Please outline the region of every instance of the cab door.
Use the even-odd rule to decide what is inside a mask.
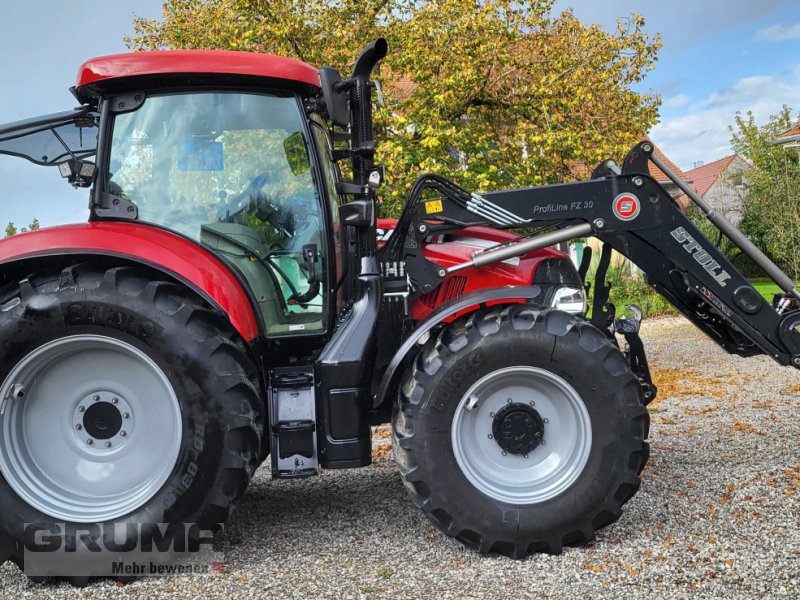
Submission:
[[[326,230],[327,209],[314,168],[314,149],[300,97],[292,93],[225,90],[188,90],[177,92],[140,94],[144,99],[135,110],[113,115],[110,153],[102,184],[105,192],[135,205],[139,220],[191,238],[212,250],[241,275],[251,292],[261,314],[264,334],[268,337],[322,336],[328,329],[330,284]]]

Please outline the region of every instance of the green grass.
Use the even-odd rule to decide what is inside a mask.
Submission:
[[[781,288],[769,279],[752,279],[751,283],[756,290],[770,303],[772,302],[774,293],[782,292]]]

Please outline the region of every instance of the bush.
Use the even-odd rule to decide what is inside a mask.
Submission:
[[[791,127],[795,121],[789,108],[784,106],[780,112],[771,116],[766,124],[758,126],[751,112],[745,116],[737,115],[732,141],[733,148],[752,162],[753,168],[748,174],[749,191],[744,203],[744,212],[740,227],[745,234],[782,269],[792,278],[800,279],[800,155],[794,149],[775,144],[776,137]]]
[[[677,314],[676,309],[645,282],[643,275],[637,274],[623,277],[612,287],[609,300],[615,304],[620,314],[627,303],[639,306],[642,310],[645,317]]]
[[[651,317],[678,314],[675,308],[646,283],[642,274],[638,272],[632,273],[630,263],[625,260],[609,266],[606,276],[606,284],[611,286],[609,301],[616,306],[618,314],[623,314],[626,304],[632,304],[641,308],[644,317]],[[590,292],[590,307],[594,296],[594,279],[599,259],[595,257],[587,275],[586,281],[593,283]]]

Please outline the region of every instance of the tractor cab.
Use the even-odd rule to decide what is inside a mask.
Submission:
[[[324,275],[328,254],[324,233],[326,226],[324,194],[315,175],[313,148],[324,141],[324,135],[312,140],[299,99],[290,94],[203,90],[149,95],[133,110],[114,115],[106,167],[101,177],[107,195],[127,201],[136,207],[139,221],[168,229],[200,242],[234,266],[246,280],[259,306],[268,336],[322,332],[325,327],[325,289],[328,283]]]
[[[72,89],[85,108],[20,124],[12,137],[0,136],[0,153],[20,155],[40,164],[58,165],[61,174],[76,186],[92,186],[91,220],[134,220],[184,236],[207,247],[237,273],[256,303],[266,337],[317,335],[326,332],[333,307],[327,300],[342,270],[336,175],[328,133],[323,118],[313,111],[311,99],[320,93],[317,70],[291,59],[233,52],[188,51],[116,55],[89,60],[80,68],[77,88]]]

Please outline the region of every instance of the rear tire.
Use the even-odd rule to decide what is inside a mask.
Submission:
[[[247,487],[260,458],[263,405],[255,366],[244,343],[226,319],[181,285],[155,279],[152,272],[133,267],[102,268],[85,264],[27,278],[0,298],[0,398],[8,398],[0,423],[0,563],[10,560],[37,576],[65,576],[64,572],[24,562],[37,554],[24,553],[25,523],[51,523],[81,525],[136,524],[196,524],[200,530],[218,531]],[[85,585],[89,576],[106,575],[107,564],[91,564],[88,572],[67,577],[74,585]]]
[[[563,546],[587,542],[595,537],[594,531],[619,519],[621,508],[639,489],[641,472],[650,454],[646,438],[650,419],[642,403],[641,387],[618,348],[601,332],[583,320],[563,312],[522,305],[478,311],[450,325],[426,344],[405,376],[393,419],[394,451],[402,478],[415,504],[442,532],[484,553],[496,552],[519,559],[535,552],[560,553]]]

